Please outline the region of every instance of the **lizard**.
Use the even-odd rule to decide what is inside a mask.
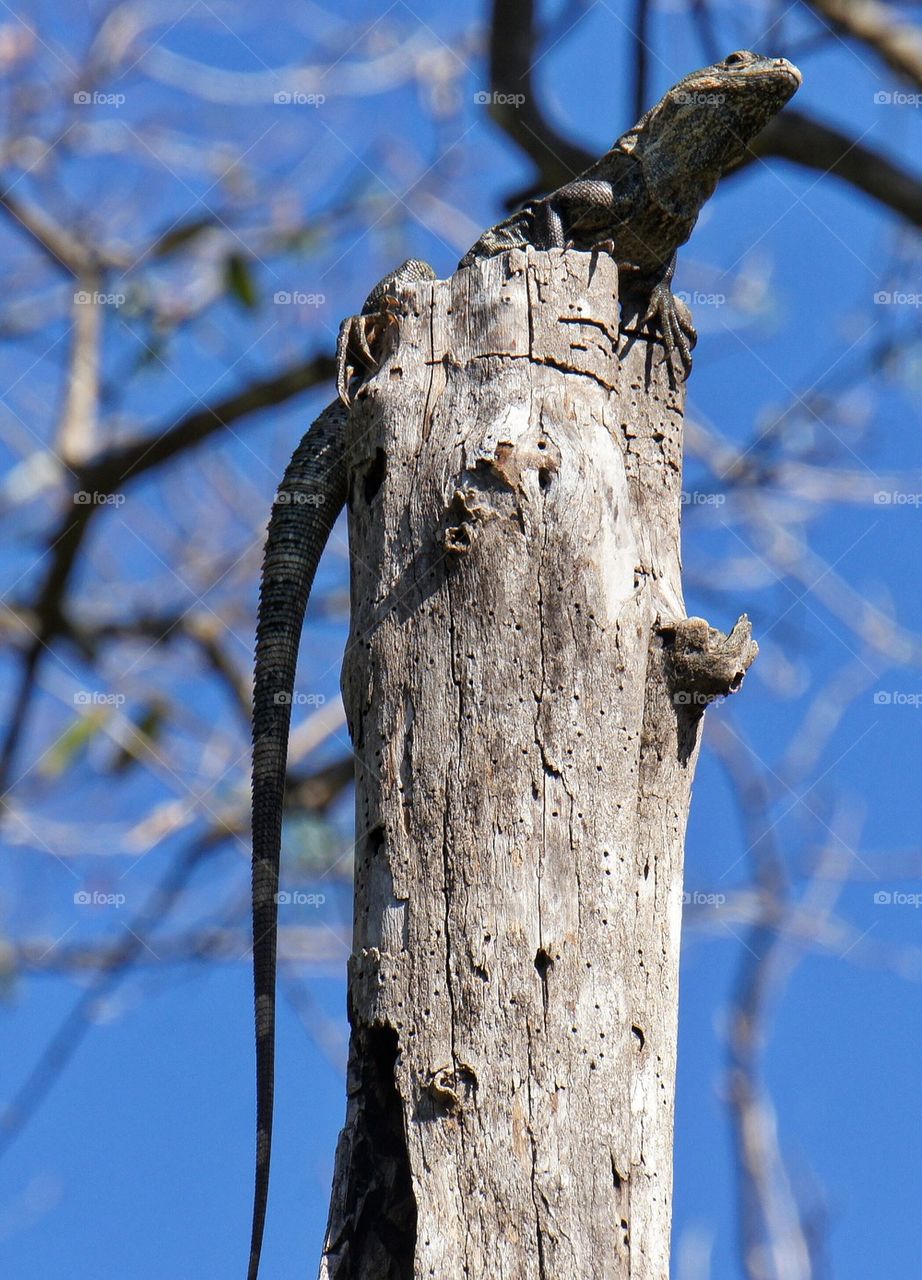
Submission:
[[[640,328],[652,323],[659,328],[669,359],[677,350],[687,374],[695,335],[688,309],[673,296],[671,288],[678,248],[689,239],[701,209],[714,191],[721,176],[742,158],[748,145],[797,90],[803,80],[800,71],[786,59],[765,57],[742,49],[679,80],[637,124],[620,137],[606,153],[578,177],[543,198],[531,202],[484,232],[461,260],[461,266],[521,245],[609,251],[618,263],[622,293],[629,301],[641,299]]]
[[[658,326],[670,361],[677,350],[687,372],[694,332],[688,312],[673,296],[671,287],[677,248],[689,238],[700,211],[726,169],[737,161],[751,140],[800,86],[800,72],[789,62],[740,51],[681,80],[595,163],[580,176],[486,230],[460,261],[460,267],[518,246],[612,252],[631,294],[639,300],[641,324]],[[337,398],[320,413],[294,452],[280,486],[270,519],[262,571],[256,642],[253,718],[252,825],[253,960],[257,1070],[257,1139],[256,1172],[248,1280],[257,1280],[268,1195],[274,1091],[275,1000],[279,863],[290,713],[300,634],[318,560],[348,493],[345,435],[349,414],[349,383],[357,367],[375,368],[372,346],[381,327],[393,314],[401,287],[436,278],[432,267],[420,260],[410,259],[375,285],[358,316],[343,321],[337,344]]]

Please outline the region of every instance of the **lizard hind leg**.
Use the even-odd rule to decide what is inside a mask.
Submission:
[[[382,320],[385,324],[395,323],[398,313],[387,309],[388,304],[397,303],[395,299],[385,298],[381,314],[359,315],[348,318],[341,324],[336,347],[336,381],[339,398],[347,408],[351,405],[350,385],[353,378],[359,374],[361,365],[366,374],[374,373],[379,366],[380,361],[375,353],[374,348],[383,330]]]
[[[382,279],[370,293],[359,315],[349,317],[341,323],[336,350],[336,383],[340,401],[348,408],[351,403],[350,385],[352,378],[358,374],[360,364],[369,375],[378,369],[381,360],[374,350],[383,333],[394,324],[403,313],[404,305],[393,291],[400,285],[435,280],[435,273],[430,265],[422,260],[408,259],[392,273]]]

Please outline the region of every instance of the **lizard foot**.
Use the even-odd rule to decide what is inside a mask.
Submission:
[[[348,407],[351,403],[350,384],[353,378],[363,371],[367,374],[375,372],[381,363],[375,350],[385,329],[395,324],[403,312],[402,305],[398,299],[390,295],[383,295],[376,303],[378,309],[372,313],[349,317],[341,324],[336,347],[337,390],[341,401]]]
[[[340,400],[349,408],[351,402],[350,383],[363,367],[369,373],[376,371],[380,364],[380,354],[375,351],[383,333],[393,326],[404,313],[404,303],[390,290],[424,281],[436,280],[435,272],[428,263],[417,259],[408,259],[393,272],[383,278],[368,295],[360,315],[347,318],[340,326],[336,350],[336,383]]]
[[[674,295],[667,282],[663,281],[655,285],[651,292],[647,309],[641,321],[641,327],[651,326],[661,334],[666,351],[671,374],[674,370],[674,356],[677,351],[686,377],[692,368],[692,348],[697,340],[697,336],[689,309],[685,303]]]

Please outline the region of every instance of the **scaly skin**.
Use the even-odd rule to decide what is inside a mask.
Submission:
[[[656,322],[670,356],[677,349],[687,372],[690,367],[694,329],[686,309],[675,301],[670,288],[677,248],[688,240],[701,210],[723,174],[741,158],[748,145],[797,90],[802,80],[799,70],[784,59],[765,58],[746,50],[684,77],[600,159],[576,179],[539,200],[535,200],[485,232],[460,261],[461,266],[518,246],[607,250],[618,262],[624,296],[645,304],[640,323]]]
[[[294,452],[280,487],[270,521],[263,568],[256,647],[256,669],[253,718],[252,865],[253,961],[257,1065],[257,1120],[256,1179],[248,1280],[257,1277],[267,1202],[273,1115],[277,924],[280,845],[292,691],[303,619],[317,564],[346,495],[346,469],[343,443],[348,410],[336,400],[319,415]]]
[[[301,630],[316,569],[333,526],[346,500],[347,480],[345,437],[349,409],[337,398],[320,413],[296,449],[278,491],[269,524],[262,574],[257,628],[253,714],[252,853],[253,964],[256,1038],[257,1116],[256,1174],[248,1280],[257,1278],[267,1205],[273,1116],[278,887],[281,838],[290,715]],[[376,311],[386,317],[395,301],[392,293],[403,285],[434,278],[432,268],[417,260],[408,260],[378,284],[367,299],[362,314],[372,325]],[[357,333],[355,317],[344,323],[337,349],[346,371],[355,340],[368,363],[374,363],[363,327]]]
[[[624,295],[645,303],[641,323],[656,322],[670,356],[677,349],[687,370],[694,333],[687,311],[676,302],[670,288],[677,248],[688,239],[701,209],[724,173],[801,84],[800,72],[788,62],[740,52],[682,79],[586,173],[485,231],[459,265],[519,247],[610,251],[618,263]],[[296,450],[284,477],[269,526],[259,606],[253,722],[253,953],[257,1055],[257,1160],[249,1280],[257,1280],[268,1193],[274,1086],[275,990],[279,861],[290,711],[301,628],[317,563],[346,495],[345,437],[351,376],[358,367],[375,368],[372,346],[399,303],[393,294],[402,285],[436,278],[429,264],[411,259],[374,287],[360,315],[343,323],[337,346],[338,398],[321,413]]]

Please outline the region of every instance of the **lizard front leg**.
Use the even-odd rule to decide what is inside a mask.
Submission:
[[[547,241],[542,247],[555,248],[601,249],[616,254],[616,248],[613,234],[617,227],[630,217],[632,210],[632,197],[628,184],[600,178],[580,178],[562,187],[540,204],[541,217],[538,221],[539,208],[535,210],[536,224],[543,231]]]
[[[624,291],[622,301],[625,310],[637,316],[637,328],[648,328],[662,337],[669,364],[670,377],[675,378],[674,356],[677,351],[686,377],[692,366],[692,348],[698,339],[688,307],[672,293],[671,284],[675,272],[677,255],[674,253],[660,275],[639,279],[636,284],[630,284],[629,268],[623,268]]]
[[[534,209],[536,226],[541,228],[545,241],[541,247],[572,249],[598,232],[601,238],[591,242],[592,250],[609,252],[618,260],[619,254],[614,234],[620,224],[630,218],[631,198],[629,182],[613,183],[606,179],[584,178],[566,185]],[[674,353],[678,351],[686,377],[692,366],[691,351],[697,337],[688,308],[672,293],[671,284],[676,268],[677,255],[674,251],[662,272],[648,285],[644,282],[647,306],[640,319],[640,327],[652,327],[661,334],[672,371]],[[629,267],[618,261],[624,275],[629,275]]]
[[[648,305],[642,320],[642,325],[653,325],[661,333],[671,368],[674,353],[678,351],[686,377],[692,366],[692,348],[698,338],[689,309],[683,301],[674,295],[671,286],[676,267],[677,256],[674,252],[662,276],[654,284],[650,291]]]

